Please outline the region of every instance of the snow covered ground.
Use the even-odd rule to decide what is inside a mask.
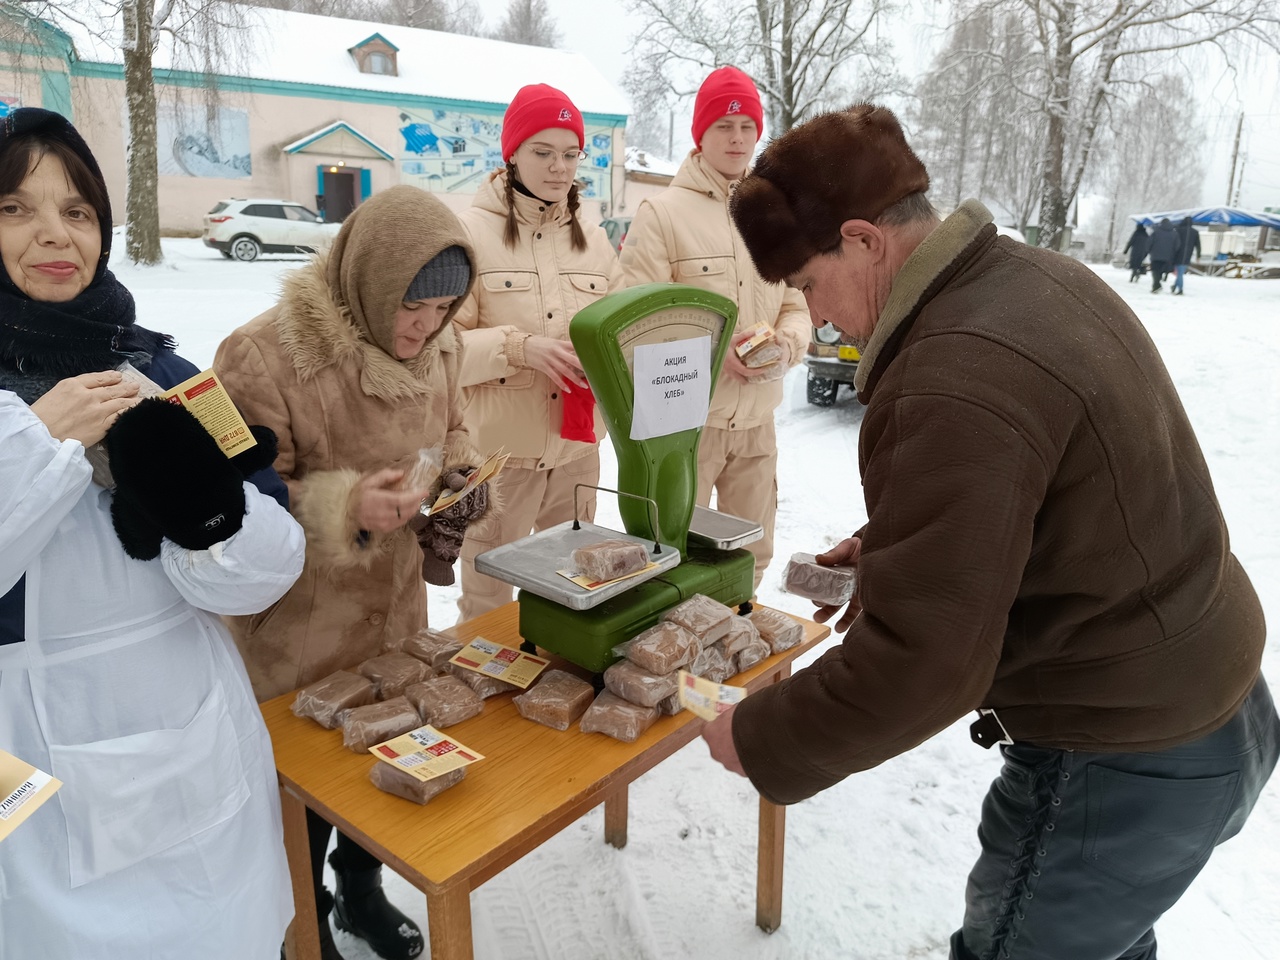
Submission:
[[[477,960],[660,960],[695,956],[709,960],[946,958],[948,938],[962,916],[964,879],[978,849],[975,832],[981,798],[999,766],[999,756],[969,742],[966,719],[913,751],[788,810],[785,894],[782,928],[768,936],[754,926],[756,797],[747,782],[722,770],[698,739],[631,787],[629,844],[621,852],[603,844],[603,816],[598,808],[476,891],[472,897]],[[1135,308],[1159,346],[1202,443],[1239,557],[1253,579],[1271,624],[1280,622],[1280,282],[1187,277],[1185,298],[1150,294],[1146,283],[1129,285],[1128,271],[1099,266],[1099,273]],[[1242,835],[1221,848],[1189,892],[1158,925],[1163,960],[1271,960],[1280,955],[1280,780],[1273,780]],[[805,404],[803,368],[792,372],[777,420],[781,443],[776,556],[824,549],[865,521],[856,457],[861,408],[848,392],[830,409]],[[268,258],[252,264],[232,263],[190,240],[165,241],[166,265],[145,270],[124,265],[117,271],[138,299],[140,323],[176,335],[183,355],[207,367],[222,336],[272,304],[280,276],[301,259]],[[389,895],[426,928],[425,901],[413,888],[388,872]],[[455,589],[430,588],[430,621],[442,628],[456,621]],[[778,561],[760,589],[762,602],[802,614],[810,607],[778,590]],[[1273,637],[1263,664],[1273,689],[1280,691],[1280,643]],[[375,957],[363,943],[338,932],[337,942],[348,960]],[[615,477],[611,447],[603,444],[605,484]],[[602,501],[601,521],[618,522]]]

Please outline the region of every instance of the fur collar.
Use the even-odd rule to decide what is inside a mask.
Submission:
[[[978,200],[966,200],[919,244],[907,259],[894,279],[892,288],[861,358],[855,376],[855,388],[865,403],[867,390],[881,354],[900,329],[917,314],[929,296],[935,292],[943,275],[949,275],[964,251],[979,238],[979,233],[993,221],[991,213]]]
[[[353,364],[359,369],[361,388],[366,395],[387,401],[395,401],[429,393],[430,372],[440,354],[457,352],[458,342],[451,323],[445,323],[417,356],[403,361],[393,359],[378,347],[362,339],[346,308],[334,302],[326,277],[328,254],[321,253],[305,266],[285,276],[281,298],[274,321],[282,345],[303,383],[308,382],[328,367]]]

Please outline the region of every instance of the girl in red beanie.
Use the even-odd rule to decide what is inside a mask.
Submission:
[[[762,130],[763,113],[759,94],[749,76],[729,65],[713,71],[700,87],[695,103],[692,132],[695,145],[667,189],[639,205],[620,256],[628,285],[677,281],[725,295],[739,306],[734,346],[761,324],[769,325],[782,349],[782,358],[762,368],[747,368],[733,349],[727,353],[698,447],[698,504],[709,505],[714,488],[719,511],[761,522],[765,536],[749,546],[756,559],[755,582],[757,588],[772,556],[777,497],[774,410],[783,398],[782,375],[802,359],[809,341],[809,315],[800,293],[777,283],[766,283],[757,272],[727,212],[732,185],[745,174]]]
[[[464,389],[465,418],[482,452],[504,448],[511,456],[497,481],[495,495],[505,503],[502,520],[483,531],[469,530],[462,552],[461,618],[469,619],[512,600],[511,586],[475,572],[474,557],[480,553],[573,518],[574,484],[599,482],[598,443],[604,428],[567,333],[570,318],[579,310],[623,285],[617,258],[602,228],[580,222],[576,170],[585,158],[582,113],[562,91],[540,83],[521,88],[505,113],[500,141],[505,168],[491,175],[461,219],[471,238],[478,280],[453,320],[464,344],[460,381]],[[579,500],[580,519],[594,518],[594,496],[588,491]]]

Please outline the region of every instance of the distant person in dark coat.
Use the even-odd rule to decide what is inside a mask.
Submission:
[[[1150,238],[1144,226],[1140,222],[1136,226],[1123,251],[1129,254],[1129,264],[1131,271],[1130,283],[1137,282],[1143,273],[1142,264],[1147,255],[1150,244]]]
[[[1150,254],[1152,273],[1152,292],[1158,292],[1162,287],[1163,280],[1170,272],[1178,250],[1178,242],[1177,233],[1168,218],[1163,218],[1154,229],[1150,239]]]
[[[1198,260],[1201,253],[1200,233],[1194,228],[1191,217],[1185,217],[1175,231],[1178,241],[1178,248],[1175,258],[1175,279],[1171,292],[1175,295],[1182,295],[1184,279],[1194,249],[1194,256]]]

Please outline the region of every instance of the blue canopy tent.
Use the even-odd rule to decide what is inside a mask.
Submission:
[[[1175,224],[1190,216],[1194,225],[1204,226],[1217,225],[1222,226],[1265,227],[1280,230],[1280,214],[1254,212],[1232,207],[1212,207],[1208,208],[1195,208],[1152,213],[1131,215],[1131,219],[1147,227],[1153,226],[1165,217]]]

